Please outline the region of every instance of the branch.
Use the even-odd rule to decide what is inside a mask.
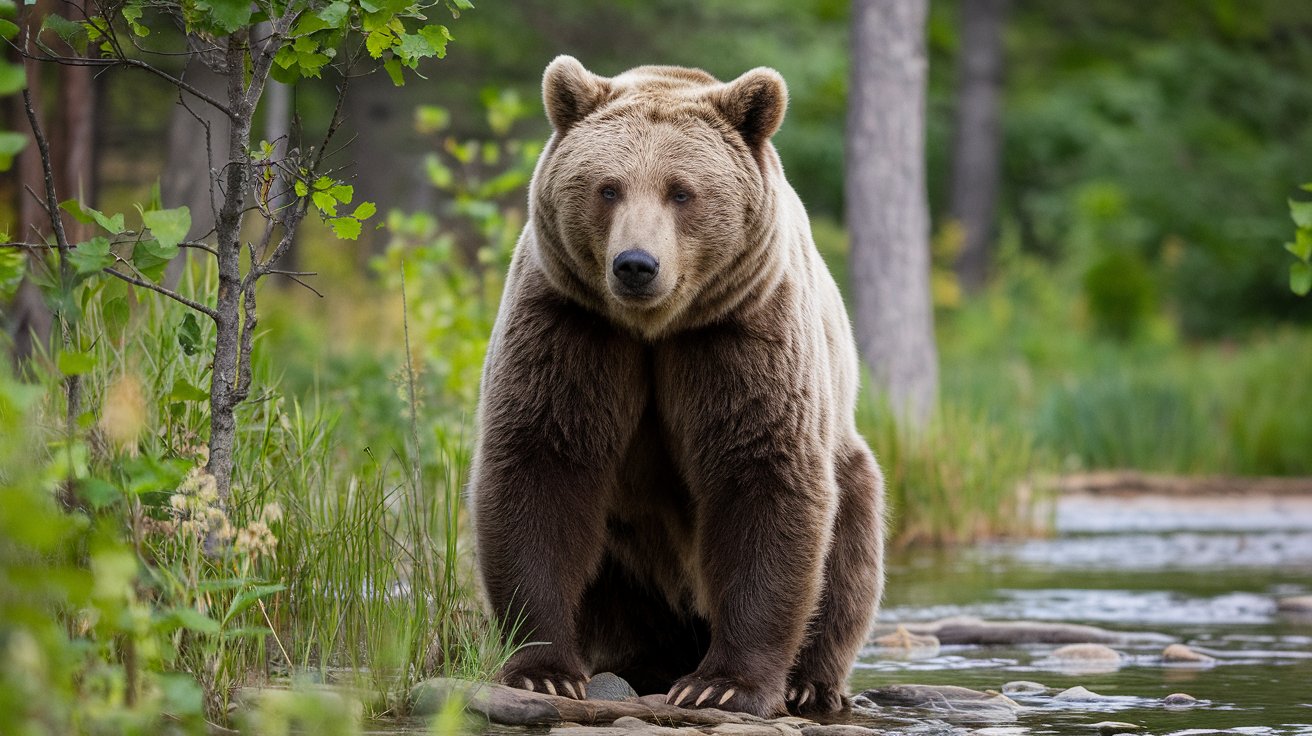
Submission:
[[[128,283],[141,287],[147,288],[174,300],[190,308],[206,315],[217,321],[218,315],[215,310],[167,288],[146,280],[139,279],[108,267],[103,271]]]
[[[306,282],[301,280],[298,276],[305,275],[317,275],[317,272],[298,272],[286,271],[275,269],[269,269],[266,273],[271,274],[284,275],[292,281],[302,286],[310,291],[320,298],[324,298],[325,295]]]
[[[44,243],[22,242],[16,241],[14,242],[0,243],[0,248],[29,249],[58,249],[62,247],[56,244]],[[202,250],[217,256],[217,251],[207,244],[200,242],[188,241],[177,243],[178,247]],[[138,242],[134,240],[114,240],[110,242],[112,246]]]
[[[49,146],[33,106],[29,87],[25,87],[22,91],[25,111],[38,147],[44,176],[45,196],[44,207],[50,219],[61,255],[66,255],[69,245],[59,211]],[[64,264],[61,256],[61,272]]]
[[[42,56],[32,54],[23,47],[9,43],[23,58],[41,62],[51,62],[68,66],[87,66],[102,67],[125,66],[141,69],[166,80],[177,88],[190,94],[216,108],[230,118],[236,120],[236,113],[221,102],[184,81],[146,62],[121,56],[110,59],[67,57],[57,54],[37,40],[35,45],[48,55]]]

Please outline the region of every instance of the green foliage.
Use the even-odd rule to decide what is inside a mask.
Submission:
[[[1296,261],[1290,265],[1290,289],[1300,296],[1306,296],[1312,289],[1312,202],[1301,202],[1290,199],[1289,203],[1290,213],[1297,228],[1294,241],[1285,244],[1286,250],[1295,257]],[[1312,191],[1312,184],[1305,184],[1302,188],[1306,191]]]
[[[1140,331],[1146,323],[1154,306],[1154,280],[1142,258],[1131,252],[1113,250],[1103,254],[1086,273],[1083,282],[1085,297],[1092,317],[1100,329],[1120,339],[1128,339]]]

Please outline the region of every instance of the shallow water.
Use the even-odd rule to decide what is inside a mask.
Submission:
[[[1102,674],[1077,674],[1052,668],[1043,661],[1054,647],[945,647],[928,658],[890,659],[888,651],[866,650],[852,678],[853,691],[894,683],[949,684],[988,690],[1015,680],[1037,681],[1057,691],[1077,684],[1113,699],[1093,704],[1063,705],[1045,697],[1017,699],[1025,707],[1014,722],[1003,724],[970,723],[943,717],[925,721],[923,711],[903,711],[921,722],[896,733],[980,733],[995,736],[1098,733],[1092,725],[1106,720],[1142,725],[1142,733],[1182,736],[1211,733],[1312,736],[1312,617],[1297,618],[1276,611],[1276,598],[1312,592],[1312,499],[1219,499],[1210,501],[1152,498],[1077,497],[1064,499],[1056,510],[1057,533],[1052,539],[988,545],[949,553],[918,550],[892,554],[882,623],[927,621],[956,614],[1008,620],[1029,619],[1092,624],[1118,630],[1162,633],[1218,658],[1212,667],[1164,665],[1159,658],[1163,644],[1151,641],[1114,647],[1129,657],[1120,669]],[[1165,708],[1160,699],[1174,692],[1187,692],[1200,702],[1187,708]]]

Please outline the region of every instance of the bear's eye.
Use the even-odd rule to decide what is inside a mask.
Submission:
[[[675,192],[672,196],[673,201],[677,203],[686,203],[691,199],[691,195],[688,192],[681,190]]]
[[[618,193],[615,188],[608,186],[601,189],[601,196],[607,200],[614,200],[618,198]]]

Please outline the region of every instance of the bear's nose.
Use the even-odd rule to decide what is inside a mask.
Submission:
[[[636,288],[644,286],[654,279],[659,269],[659,263],[650,253],[640,249],[629,249],[618,254],[613,261],[613,271],[616,277],[627,287]]]

